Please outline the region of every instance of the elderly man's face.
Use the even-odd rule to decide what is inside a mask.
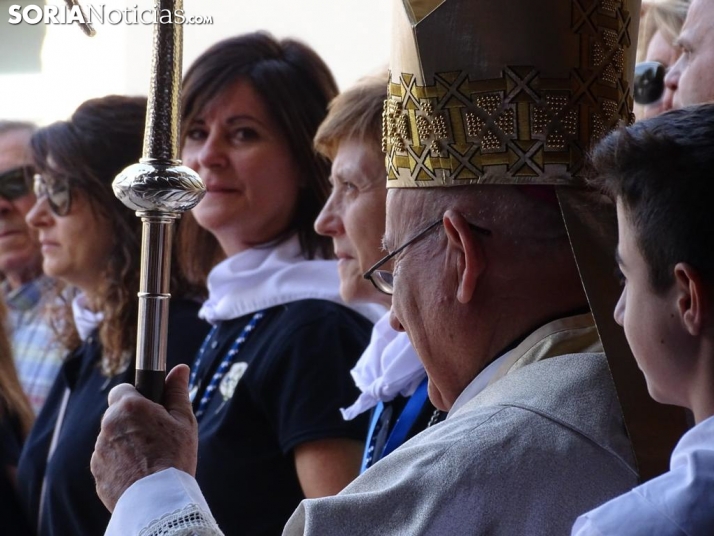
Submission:
[[[17,198],[10,200],[0,196],[0,270],[5,276],[12,287],[16,287],[34,277],[40,269],[41,261],[40,248],[35,231],[29,227],[25,220],[25,216],[35,203],[35,197],[32,192]],[[0,134],[0,174],[29,164],[28,146],[30,133],[19,130]]]
[[[679,108],[694,104],[708,102],[714,100],[714,30],[714,2],[710,0],[693,0],[678,40],[682,53],[678,60],[668,73],[665,82],[668,88],[674,92],[673,99],[673,108]]]
[[[458,395],[478,371],[480,363],[470,355],[467,366],[460,366],[456,356],[463,353],[459,345],[460,335],[454,331],[460,329],[450,321],[455,310],[457,281],[453,266],[447,258],[447,240],[443,225],[438,225],[417,241],[407,247],[394,258],[394,290],[390,323],[395,330],[406,331],[429,376],[429,397],[436,407],[448,411]],[[387,198],[387,222],[384,240],[387,250],[392,251],[412,238],[439,217],[429,202],[430,194],[417,189],[391,190]]]
[[[439,408],[442,396],[434,382],[434,371],[439,369],[439,351],[438,332],[435,328],[435,322],[438,318],[437,305],[434,301],[434,297],[440,287],[441,279],[438,269],[432,272],[437,253],[433,235],[429,236],[409,246],[394,258],[394,290],[390,323],[395,330],[406,331],[429,376],[429,395],[435,405]],[[393,251],[421,230],[415,227],[424,223],[418,214],[429,207],[423,206],[423,197],[414,192],[403,190],[395,190],[390,192],[387,198],[387,212],[384,245],[389,252]],[[435,234],[443,230],[431,231]]]

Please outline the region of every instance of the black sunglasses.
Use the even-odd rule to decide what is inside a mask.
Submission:
[[[635,67],[634,84],[634,100],[637,104],[646,105],[654,103],[661,99],[664,93],[665,87],[664,78],[665,80],[666,70],[664,66],[658,62],[651,61],[638,63]]]
[[[46,197],[51,210],[55,215],[60,217],[65,216],[69,213],[71,206],[71,189],[69,183],[65,180],[56,180],[49,183],[41,174],[34,174],[34,191],[39,202]]]
[[[0,196],[9,201],[13,201],[30,193],[30,181],[34,170],[29,166],[22,166],[14,168],[0,174]]]

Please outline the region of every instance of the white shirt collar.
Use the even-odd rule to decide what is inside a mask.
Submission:
[[[447,419],[452,417],[458,410],[475,397],[488,386],[489,382],[495,375],[502,363],[507,359],[511,352],[507,352],[491,363],[478,374],[466,387],[457,398],[448,413]]]
[[[339,294],[339,278],[336,260],[307,260],[303,257],[298,237],[296,235],[275,246],[249,249],[226,259],[212,269],[208,278],[209,297],[199,312],[199,316],[211,323],[233,319],[274,306],[305,299],[323,299],[344,305]],[[368,304],[351,307],[373,321],[383,314],[384,307]]]
[[[104,318],[103,313],[90,310],[84,293],[79,293],[74,298],[71,303],[74,322],[80,338],[83,342],[87,340],[93,331],[97,328]]]
[[[714,451],[714,415],[704,420],[686,432],[680,439],[675,448],[671,457],[670,469],[673,470],[684,463],[687,458],[703,448],[709,451]]]

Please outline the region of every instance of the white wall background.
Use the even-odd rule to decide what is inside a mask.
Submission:
[[[325,60],[332,69],[341,88],[347,87],[362,75],[388,63],[391,3],[387,0],[184,0],[186,15],[212,16],[213,25],[184,25],[184,67],[188,67],[195,58],[209,46],[220,39],[241,33],[262,29],[270,31],[277,37],[296,37],[311,45]],[[150,68],[152,25],[96,25],[97,36],[87,38],[76,25],[48,25],[42,53],[42,74],[0,75],[0,119],[28,119],[43,124],[68,117],[83,100],[112,93],[139,95],[147,93]],[[153,7],[151,0],[91,0],[96,5],[105,3],[107,10],[138,5],[140,9]],[[0,13],[0,31],[8,31],[8,13]],[[47,0],[49,4],[63,5],[63,0]],[[90,0],[80,0],[87,6]],[[0,54],[13,53],[5,49]]]

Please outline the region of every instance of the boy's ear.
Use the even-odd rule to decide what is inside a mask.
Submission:
[[[479,277],[484,270],[486,265],[485,256],[481,245],[464,216],[452,210],[448,210],[444,215],[443,222],[448,242],[449,253],[456,257],[456,261],[458,281],[457,298],[459,302],[466,304],[473,298]]]
[[[699,273],[690,265],[686,263],[678,263],[674,268],[674,276],[676,288],[677,306],[681,319],[686,330],[693,336],[700,335],[706,323],[706,319],[710,314],[711,302],[703,281]]]

